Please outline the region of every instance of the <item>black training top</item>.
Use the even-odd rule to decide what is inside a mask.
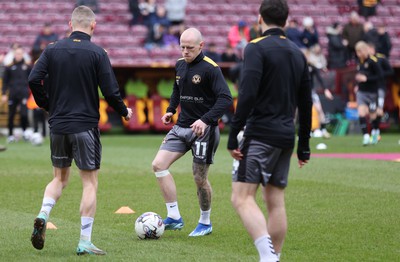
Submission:
[[[382,80],[381,80],[379,88],[386,90],[386,82],[387,78],[393,76],[394,72],[394,71],[388,60],[385,55],[378,53],[375,54],[375,55],[378,60],[378,64],[379,64],[382,70],[383,76]]]
[[[88,34],[74,30],[70,37],[51,44],[46,48],[34,66],[29,77],[29,84],[36,102],[41,107],[49,112],[49,121],[51,132],[58,134],[68,134],[81,132],[98,126],[99,116],[99,95],[98,91],[99,87],[108,104],[114,108],[121,116],[126,116],[128,112],[126,107],[121,98],[118,84],[115,78],[109,59],[105,50],[91,42]],[[48,73],[48,93],[43,87],[43,81]]]
[[[360,73],[366,76],[368,81],[364,82],[359,82],[358,85],[358,90],[362,92],[377,93],[379,87],[383,80],[383,75],[381,67],[378,62],[378,60],[375,56],[371,55],[368,58],[363,61],[359,61],[359,63],[357,67],[358,73]]]
[[[3,79],[3,83],[2,94],[5,95],[9,91],[9,99],[25,99],[29,97],[28,80],[28,76],[30,72],[31,68],[23,60],[19,62],[14,62],[14,63],[6,67],[4,72]]]
[[[167,108],[167,112],[175,113],[178,106],[180,103],[181,109],[178,119],[177,125],[187,128],[197,120],[201,119],[205,124],[214,126],[218,125],[218,121],[232,104],[232,98],[231,94],[220,68],[214,61],[200,53],[191,63],[186,63],[183,58],[178,60],[175,67],[175,81],[169,107]]]
[[[237,134],[246,126],[244,137],[258,140],[278,148],[293,148],[295,141],[295,120],[296,108],[298,108],[299,124],[299,148],[309,155],[309,142],[311,123],[311,110],[312,106],[310,77],[306,59],[301,51],[294,43],[287,39],[283,31],[279,28],[273,28],[264,32],[263,36],[252,41],[245,47],[243,70],[239,89],[238,102],[235,114],[232,121],[228,144],[228,150],[238,149]]]

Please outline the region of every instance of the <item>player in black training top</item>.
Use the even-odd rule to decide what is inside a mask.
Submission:
[[[217,64],[202,53],[204,42],[201,34],[196,28],[189,28],[181,34],[180,44],[183,58],[177,61],[175,69],[176,73],[175,81],[169,107],[166,113],[162,118],[163,124],[169,124],[179,104],[181,108],[177,123],[166,136],[152,164],[156,176],[166,204],[168,214],[166,219],[164,219],[165,229],[170,230],[182,229],[184,223],[178,208],[177,195],[174,179],[168,169],[171,165],[188,151],[192,149],[193,161],[193,173],[197,188],[197,193],[200,206],[200,217],[198,225],[189,235],[193,237],[207,235],[212,232],[212,226],[210,218],[212,190],[208,178],[209,165],[213,163],[213,158],[219,142],[219,135],[218,120],[232,104],[232,97],[221,71]]]
[[[375,45],[372,43],[368,43],[371,55],[376,57],[378,61],[379,66],[381,67],[383,76],[379,84],[378,91],[377,108],[376,112],[377,116],[375,120],[372,122],[371,139],[371,144],[377,144],[380,138],[380,131],[379,126],[382,118],[384,114],[384,104],[386,92],[387,79],[394,75],[394,71],[389,61],[385,55],[380,53],[376,53]]]
[[[45,191],[41,209],[34,223],[34,228],[31,239],[33,246],[37,249],[42,249],[44,245],[46,225],[51,211],[57,201],[61,197],[62,191],[68,183],[70,172],[70,168],[73,158],[79,170],[83,187],[80,209],[81,219],[81,229],[80,240],[76,251],[78,255],[88,254],[105,255],[106,253],[92,244],[91,239],[92,229],[96,207],[98,176],[101,159],[101,150],[100,135],[98,127],[99,115],[99,87],[107,102],[122,116],[128,121],[132,115],[131,109],[126,107],[121,98],[118,85],[111,67],[106,51],[90,42],[96,24],[95,15],[91,9],[85,6],[79,6],[73,11],[70,23],[72,31],[70,37],[49,45],[44,51],[36,63],[29,77],[29,84],[36,102],[42,108],[49,112],[51,158],[53,166],[54,178],[47,186]],[[43,81],[47,74],[49,87],[47,91],[43,88]]]
[[[356,97],[358,109],[359,122],[363,136],[362,142],[363,146],[370,144],[372,139],[372,143],[376,144],[378,140],[378,135],[375,131],[372,136],[368,133],[367,116],[372,123],[374,123],[373,129],[375,130],[379,124],[376,120],[377,116],[378,90],[383,80],[383,76],[382,69],[378,62],[378,58],[370,54],[370,49],[367,43],[363,41],[358,41],[355,47],[356,54],[358,58],[357,73],[354,79],[357,81],[358,85],[356,89]]]
[[[232,181],[232,203],[253,240],[260,256],[260,261],[278,261],[287,229],[285,205],[284,200],[284,190],[287,185],[290,160],[295,144],[295,117],[297,108],[299,119],[299,129],[297,153],[300,168],[309,161],[310,155],[309,142],[311,126],[311,112],[312,104],[310,78],[306,58],[298,47],[286,37],[283,30],[288,16],[289,9],[286,1],[280,0],[263,0],[260,7],[258,20],[263,32],[262,37],[253,40],[245,47],[243,68],[239,89],[238,102],[235,114],[232,120],[228,143],[228,149],[233,158],[240,163],[234,166]],[[254,198],[261,183],[268,213],[268,222]],[[244,137],[239,147],[238,138],[239,133],[245,126]]]

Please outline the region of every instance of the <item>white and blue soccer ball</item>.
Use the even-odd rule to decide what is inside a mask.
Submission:
[[[30,140],[31,144],[35,146],[39,146],[43,144],[44,140],[43,136],[40,133],[36,132],[31,135]]]
[[[158,239],[163,235],[165,227],[161,216],[156,213],[152,212],[145,212],[136,219],[135,224],[135,230],[136,234],[139,239]]]

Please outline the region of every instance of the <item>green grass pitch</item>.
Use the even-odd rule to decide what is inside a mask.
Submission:
[[[102,135],[103,157],[99,180],[98,205],[92,238],[92,242],[109,253],[104,257],[79,257],[75,255],[80,229],[79,203],[81,195],[81,185],[78,173],[74,163],[69,184],[51,214],[50,221],[57,226],[58,230],[47,230],[45,246],[41,251],[35,250],[30,243],[33,221],[39,211],[45,186],[52,178],[48,138],[43,146],[36,147],[24,142],[8,145],[7,151],[0,153],[0,261],[7,261],[187,261],[258,261],[258,254],[252,242],[233,209],[230,202],[232,160],[226,149],[226,135],[222,136],[214,164],[210,169],[210,179],[213,189],[212,221],[214,231],[210,236],[189,239],[188,235],[197,224],[199,212],[195,186],[191,173],[191,156],[190,152],[171,167],[177,185],[180,210],[186,225],[181,231],[166,231],[161,239],[145,241],[137,239],[134,233],[134,221],[142,212],[153,211],[165,217],[166,211],[154,174],[151,169],[151,163],[162,140],[163,135]],[[400,162],[354,159],[314,158],[302,169],[297,169],[297,158],[293,157],[286,197],[289,229],[280,261],[400,261]],[[361,147],[361,135],[332,138],[328,140],[312,138],[312,153],[357,152],[375,153],[400,152],[399,134],[383,134],[383,139],[377,146]],[[117,214],[113,213],[122,206],[130,206],[136,214]],[[329,149],[322,151],[315,150],[315,145],[322,142],[326,143]],[[258,193],[258,199],[261,204],[261,197]]]

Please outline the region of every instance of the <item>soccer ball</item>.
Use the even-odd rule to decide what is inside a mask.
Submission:
[[[31,144],[35,146],[39,146],[43,144],[44,140],[42,135],[40,133],[36,132],[31,135],[30,140]]]
[[[145,213],[144,213],[136,219],[135,224],[135,232],[139,239],[157,239],[161,237],[164,232],[165,226],[163,222],[162,217],[157,214],[158,213],[151,212],[147,212]]]

